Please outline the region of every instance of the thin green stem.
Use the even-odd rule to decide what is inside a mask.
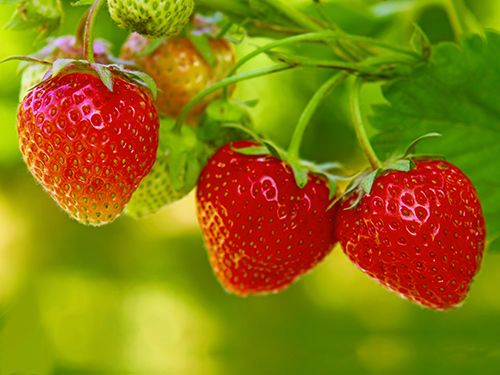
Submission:
[[[324,30],[324,27],[313,19],[308,16],[304,13],[294,8],[279,0],[260,0],[264,3],[272,7],[291,21],[298,26],[310,31],[320,31]]]
[[[374,39],[363,37],[346,34],[342,32],[332,31],[322,31],[322,32],[302,34],[275,41],[258,48],[241,58],[234,66],[229,73],[228,77],[234,75],[238,69],[250,60],[261,54],[278,47],[291,44],[308,41],[321,41],[330,39],[335,40],[347,40],[374,46],[392,51],[410,57],[415,60],[420,59],[420,56],[413,51]],[[225,90],[225,95],[227,98],[227,90]]]
[[[93,49],[94,33],[95,26],[97,21],[97,17],[105,4],[106,4],[107,0],[96,0],[90,9],[87,19],[85,28],[84,47],[84,54],[88,62],[93,63],[95,62]]]
[[[453,29],[456,37],[459,40],[463,34],[468,32],[468,27],[467,22],[465,17],[466,11],[466,7],[463,0],[444,0],[446,9]]]
[[[336,86],[347,77],[347,73],[336,73],[330,78],[320,87],[309,101],[300,118],[293,134],[288,151],[288,160],[292,162],[299,160],[299,151],[304,133],[313,115],[316,111],[318,107],[335,86]]]
[[[363,115],[362,116],[360,105],[360,93],[363,82],[363,78],[357,78],[354,82],[351,91],[351,110],[353,117],[355,131],[359,142],[371,166],[375,170],[381,168],[382,164],[378,158],[370,142],[366,132]]]
[[[85,28],[87,21],[90,9],[89,7],[80,20],[75,33],[75,47],[79,47],[80,48],[84,46],[84,42]]]
[[[173,131],[179,133],[187,116],[193,107],[205,97],[218,90],[238,82],[262,76],[294,68],[296,66],[294,65],[283,63],[272,66],[254,70],[229,77],[218,82],[210,86],[199,93],[183,108],[176,121]]]
[[[244,0],[230,0],[232,1],[224,0],[196,0],[196,7],[201,7],[199,6],[205,7],[226,13],[239,16],[245,19],[249,14],[253,14],[251,8],[246,4]]]
[[[318,32],[326,30],[326,25],[322,22],[292,7],[280,0],[260,0],[273,8],[296,25],[312,32]],[[347,48],[343,43],[339,42],[333,43],[329,42],[330,46],[338,55],[347,60],[356,61],[357,57],[354,51]]]
[[[466,5],[464,0],[443,0],[446,11],[447,11],[450,22],[457,40],[460,40],[462,35],[469,33],[477,33],[484,36],[484,29],[478,20]]]

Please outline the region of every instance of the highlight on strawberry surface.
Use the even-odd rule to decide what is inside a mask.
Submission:
[[[225,291],[240,296],[281,292],[318,267],[338,247],[357,268],[391,292],[419,306],[437,310],[448,310],[462,305],[481,266],[485,251],[498,247],[499,225],[498,161],[479,149],[499,149],[490,143],[498,134],[498,120],[487,96],[496,91],[499,75],[492,71],[500,45],[499,34],[485,30],[460,1],[447,1],[444,9],[453,24],[454,42],[433,43],[417,23],[404,45],[385,40],[378,34],[342,31],[321,2],[313,2],[316,15],[279,0],[221,2],[182,0],[143,1],[81,0],[66,6],[83,10],[74,35],[46,38],[59,28],[64,9],[48,1],[19,3],[10,27],[40,30],[40,42],[32,55],[6,57],[2,63],[18,59],[21,78],[20,102],[17,113],[17,131],[21,154],[33,177],[64,211],[84,225],[99,226],[113,222],[124,212],[124,220],[149,218],[190,196],[212,270]],[[274,114],[258,99],[270,97],[256,83],[260,78],[283,84],[277,90],[296,92],[296,101],[273,94]],[[107,8],[111,17],[108,27],[123,35],[118,57],[112,56],[113,45],[95,31],[106,21],[99,14]],[[362,88],[368,86],[383,93],[384,104],[364,103]],[[348,114],[344,130],[333,117],[316,121],[329,106],[340,116]],[[274,76],[304,72],[298,88],[293,80],[285,84]],[[472,76],[483,71],[479,89],[467,84],[465,78]],[[265,127],[279,120],[287,124],[277,132]],[[443,92],[455,94],[454,100],[442,101]]]

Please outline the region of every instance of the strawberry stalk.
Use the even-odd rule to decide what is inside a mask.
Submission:
[[[300,146],[306,129],[313,115],[319,106],[330,92],[335,87],[346,78],[349,74],[338,72],[326,81],[315,93],[306,106],[300,117],[297,125],[292,136],[292,139],[289,146],[286,159],[292,168],[297,186],[303,188],[308,182],[308,175],[306,167],[300,162],[299,157]],[[336,183],[332,181],[330,183],[331,190],[333,195],[336,190]]]
[[[79,25],[78,23],[77,29],[75,35],[75,48],[78,48],[83,46],[84,45],[85,35],[85,31],[88,18],[90,10],[90,8],[86,10],[86,11],[80,20]]]
[[[299,164],[299,151],[304,133],[313,115],[326,96],[330,93],[332,89],[347,77],[347,73],[336,73],[323,84],[316,92],[310,100],[301,115],[293,134],[288,150],[288,161],[292,164]]]
[[[89,63],[95,63],[93,47],[94,37],[94,31],[97,20],[99,13],[105,4],[107,0],[96,0],[89,10],[85,27],[84,48],[84,54],[86,58]]]
[[[357,138],[360,144],[362,149],[374,171],[382,168],[382,164],[378,158],[370,142],[366,132],[363,115],[362,116],[360,105],[360,93],[363,82],[363,79],[358,77],[354,82],[351,91],[350,104],[351,102],[351,110],[353,117],[354,126]]]

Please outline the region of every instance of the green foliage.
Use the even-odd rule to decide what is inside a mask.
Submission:
[[[262,374],[496,374],[500,365],[499,256],[487,256],[465,305],[444,315],[421,309],[393,296],[357,272],[338,247],[320,266],[287,292],[262,298],[239,299],[228,295],[218,284],[210,268],[197,225],[193,200],[189,196],[155,215],[137,221],[124,216],[111,225],[96,230],[67,219],[28,174],[19,151],[16,128],[19,82],[13,61],[0,65],[0,248],[0,374],[141,373]],[[500,243],[492,242],[500,232],[499,202],[500,116],[498,89],[500,82],[500,36],[494,32],[464,38],[461,46],[453,41],[459,38],[443,0],[195,0],[197,12],[222,12],[221,29],[229,29],[228,40],[238,39],[235,47],[239,63],[224,87],[239,82],[233,98],[211,102],[196,129],[183,126],[181,132],[161,137],[160,173],[151,174],[148,195],[163,205],[165,180],[186,195],[196,185],[196,178],[210,154],[223,143],[249,136],[242,127],[253,125],[253,132],[269,136],[262,151],[280,156],[278,145],[288,145],[297,121],[318,88],[341,67],[348,76],[362,76],[365,82],[360,111],[367,113],[368,107],[383,100],[378,85],[382,85],[386,102],[376,106],[371,121],[377,134],[371,138],[381,161],[404,154],[409,144],[427,134],[442,134],[411,147],[407,153],[440,154],[458,166],[472,179],[480,194],[488,226],[490,250],[499,253]],[[1,59],[33,53],[33,41],[59,29],[60,35],[73,34],[86,9],[95,0],[0,0],[0,24],[8,23],[8,29],[0,29]],[[316,161],[338,160],[351,167],[354,178],[370,176],[356,172],[368,166],[354,134],[346,86],[350,78],[336,88],[313,113],[300,146],[300,157]],[[499,0],[463,0],[485,27],[498,28],[500,18]],[[106,12],[100,14],[94,34],[110,41],[117,52],[129,33],[117,27]],[[154,211],[141,202],[136,217]],[[168,134],[173,126],[163,119],[161,131]],[[387,167],[408,169],[406,161]],[[339,187],[350,191],[347,177]],[[281,61],[274,69],[269,56]],[[319,165],[325,171],[337,164]],[[152,42],[145,55],[159,45]]]
[[[500,70],[498,64],[500,56],[500,35],[495,32],[486,32],[486,41],[477,35],[471,35],[464,38],[461,47],[455,44],[444,43],[435,47],[432,54],[432,61],[423,67],[414,70],[411,78],[397,80],[384,86],[382,91],[389,104],[375,106],[371,123],[379,132],[373,139],[374,144],[380,155],[391,156],[395,151],[402,150],[415,139],[427,133],[438,132],[443,136],[419,144],[419,152],[425,154],[441,154],[464,171],[474,183],[481,199],[490,239],[495,239],[500,233],[500,191],[496,187],[500,186],[500,112],[498,105],[499,101]],[[492,251],[500,251],[500,242],[491,246]]]
[[[11,19],[5,26],[6,28],[21,31],[32,29],[36,29],[39,34],[38,38],[40,39],[50,34],[59,28],[62,16],[62,9],[59,0],[20,0],[16,1],[10,0],[5,0],[0,3],[0,5],[18,4],[17,9],[14,13]]]

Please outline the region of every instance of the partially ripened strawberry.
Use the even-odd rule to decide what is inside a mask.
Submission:
[[[77,42],[74,36],[62,36],[55,39],[50,39],[48,44],[32,55],[37,59],[52,62],[58,59],[84,59],[84,51],[83,44]],[[20,96],[20,101],[26,95],[27,91],[39,83],[50,68],[50,65],[44,65],[34,62],[33,63],[21,62],[20,69],[22,70]],[[112,59],[110,51],[110,46],[107,41],[100,39],[96,39],[93,44],[94,58],[97,63],[104,64],[108,64]]]
[[[331,251],[336,242],[333,229],[337,206],[327,209],[331,203],[329,185],[325,177],[309,173],[307,184],[302,189],[297,186],[291,167],[285,162],[271,155],[245,155],[234,150],[256,146],[255,142],[239,141],[224,146],[215,153],[201,173],[197,189],[197,215],[213,270],[224,287],[230,292],[242,296],[252,294],[277,292],[286,288],[300,276],[309,271]]]
[[[336,230],[337,237],[349,259],[365,273],[388,289],[417,304],[437,310],[444,310],[459,306],[466,297],[473,278],[479,270],[485,244],[485,225],[478,196],[472,183],[456,166],[444,161],[417,161],[416,167],[408,172],[397,171],[384,174],[376,179],[369,194],[365,194],[355,208],[348,209],[357,198],[356,194],[347,199],[338,211]]]
[[[150,39],[168,37],[179,33],[188,22],[194,8],[194,0],[156,0],[152,1],[144,0],[108,0],[108,4],[111,17],[119,27],[131,32],[136,32]]]
[[[84,224],[101,225],[113,221],[121,212],[141,180],[150,170],[155,160],[158,146],[159,119],[156,110],[148,94],[139,86],[122,75],[112,74],[113,92],[107,88],[93,69],[69,66],[54,77],[48,79],[29,92],[20,103],[17,128],[21,151],[29,169],[36,179],[62,208]]]
[[[207,42],[214,59],[214,63],[212,67],[189,38],[179,36],[166,39],[152,52],[145,56],[141,55],[148,47],[151,42],[137,34],[131,34],[124,44],[120,54],[121,59],[134,61],[143,71],[152,77],[161,91],[157,96],[156,105],[160,114],[168,117],[177,118],[184,107],[193,97],[203,90],[226,77],[234,64],[234,53],[230,43],[220,38],[209,38]],[[215,99],[221,97],[222,89],[207,96],[192,109],[187,119],[187,123],[196,123],[206,106]]]

